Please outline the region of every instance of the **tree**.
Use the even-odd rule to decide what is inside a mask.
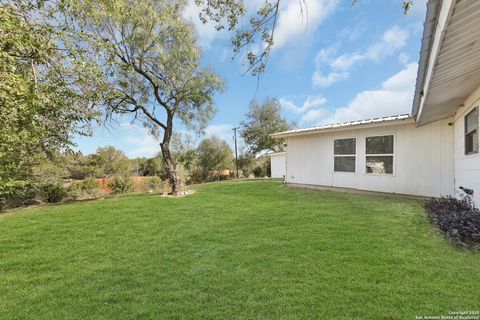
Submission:
[[[112,146],[108,146],[106,147],[102,147],[97,149],[95,154],[89,156],[89,165],[98,169],[96,175],[101,177],[118,175],[125,176],[129,176],[131,169],[130,161],[123,151],[119,150]]]
[[[95,110],[90,108],[84,103],[87,97],[80,94],[76,86],[69,81],[73,68],[66,61],[68,57],[57,47],[54,30],[44,22],[32,19],[27,4],[20,2],[21,6],[17,6],[13,3],[5,2],[0,6],[0,131],[0,203],[19,189],[26,188],[32,183],[34,166],[39,165],[58,152],[70,148],[73,134],[89,134],[90,121],[96,117]]]
[[[199,161],[200,168],[202,169],[203,177],[207,178],[210,171],[217,171],[219,177],[220,170],[229,169],[232,167],[233,161],[233,156],[232,151],[230,147],[226,141],[214,136],[214,137],[207,138],[201,141],[197,149],[197,154]]]
[[[209,21],[215,22],[217,30],[227,29],[236,33],[231,39],[234,55],[244,52],[248,65],[246,73],[250,72],[252,75],[257,76],[264,72],[269,55],[274,43],[274,35],[282,0],[265,0],[258,8],[255,14],[248,18],[246,16],[245,1],[241,0],[231,0],[227,1],[213,0],[195,0],[195,3],[203,9],[200,14],[200,18],[205,24]],[[308,6],[306,0],[297,0],[300,13],[303,19],[298,19],[308,22]],[[407,15],[413,4],[413,0],[401,0],[404,13]],[[262,50],[259,54],[253,49],[255,43],[261,43]],[[356,4],[359,0],[352,0],[352,5]],[[250,21],[245,24],[242,21]]]
[[[277,99],[265,99],[261,105],[255,100],[251,102],[249,111],[246,115],[246,120],[241,122],[241,129],[240,134],[241,136],[249,147],[249,151],[254,154],[257,154],[263,151],[270,151],[277,152],[283,150],[283,145],[284,141],[280,139],[273,139],[270,135],[276,132],[285,131],[291,128],[293,125],[288,123],[285,119],[283,119],[280,113],[281,108]]]
[[[239,168],[242,172],[243,177],[244,177],[248,178],[253,172],[254,166],[255,168],[256,162],[255,155],[247,151],[245,153],[242,149],[239,156],[238,157],[238,166]]]
[[[223,89],[223,81],[210,69],[202,69],[199,64],[201,53],[196,44],[191,25],[181,19],[185,1],[151,0],[136,1],[124,0],[103,0],[95,1],[71,0],[72,5],[62,10],[69,20],[63,26],[68,34],[65,38],[66,47],[72,52],[76,53],[76,60],[97,70],[99,75],[94,79],[97,96],[96,103],[103,107],[107,118],[111,118],[115,115],[132,114],[135,120],[139,120],[155,134],[160,137],[160,145],[167,173],[172,184],[172,193],[177,195],[182,181],[176,171],[170,150],[170,142],[173,134],[174,120],[179,119],[189,128],[201,129],[214,114],[213,99],[214,92]]]

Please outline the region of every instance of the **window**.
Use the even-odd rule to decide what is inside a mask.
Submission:
[[[394,139],[394,135],[389,135],[385,136],[366,137],[366,173],[381,174],[393,174]]]
[[[465,116],[465,154],[467,155],[471,154],[478,153],[479,149],[478,132],[478,106],[470,112]]]
[[[334,139],[334,172],[350,172],[354,173],[355,169],[356,157],[355,158],[356,150],[356,138],[351,138],[347,139]]]

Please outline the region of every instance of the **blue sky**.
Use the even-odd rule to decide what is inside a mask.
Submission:
[[[185,17],[195,25],[199,43],[203,50],[202,65],[213,67],[226,82],[226,90],[215,97],[217,113],[206,129],[206,135],[217,135],[232,144],[232,127],[238,125],[244,116],[252,99],[262,100],[267,97],[278,98],[281,103],[283,116],[301,128],[318,125],[406,113],[410,112],[413,96],[422,31],[426,8],[426,0],[415,0],[412,10],[405,17],[401,7],[402,0],[359,0],[353,8],[350,0],[306,0],[308,8],[308,19],[302,18],[297,0],[283,0],[275,36],[275,44],[268,63],[266,72],[258,84],[256,78],[248,75],[242,76],[243,68],[241,59],[231,60],[232,52],[229,42],[230,36],[227,32],[216,32],[212,25],[204,25],[198,21],[198,9],[192,2],[185,10]],[[77,137],[76,142],[79,150],[86,154],[95,152],[98,147],[112,145],[124,151],[129,157],[152,156],[159,151],[158,142],[139,124],[131,125],[127,116],[115,126],[95,128],[93,137]],[[260,1],[246,0],[248,10],[253,10]],[[177,122],[175,130],[185,130],[181,124]]]

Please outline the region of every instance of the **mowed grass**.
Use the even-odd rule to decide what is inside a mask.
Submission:
[[[276,181],[211,183],[200,187],[194,195],[175,199],[149,195],[134,195],[95,201],[22,210],[0,215],[0,319],[339,319],[411,319],[424,315],[445,315],[452,311],[480,310],[480,254],[459,250],[443,240],[429,225],[419,201],[388,197],[356,195],[289,188]]]

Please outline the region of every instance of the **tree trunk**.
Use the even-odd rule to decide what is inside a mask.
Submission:
[[[177,172],[173,161],[171,155],[169,148],[169,144],[172,136],[173,122],[173,113],[169,112],[167,120],[167,127],[164,133],[163,141],[160,144],[164,161],[165,167],[167,171],[168,179],[169,177],[172,187],[172,192],[171,190],[172,195],[178,195],[181,190],[182,184],[181,179]]]

